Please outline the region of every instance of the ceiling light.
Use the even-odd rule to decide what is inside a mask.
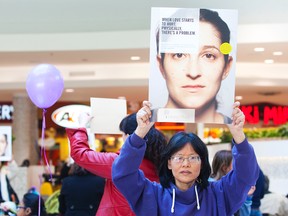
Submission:
[[[139,61],[141,58],[138,56],[132,56],[129,58],[133,61]]]
[[[253,51],[258,52],[263,52],[265,49],[262,47],[257,47],[253,49],[255,50]]]
[[[242,100],[243,98],[243,96],[238,95],[240,96],[235,96],[235,100]]]
[[[257,86],[263,86],[261,87],[266,86],[264,87],[271,86],[277,86],[277,82],[270,80],[266,80],[262,81],[264,80],[258,80],[260,81],[256,81],[252,83],[252,85]]]
[[[266,59],[264,62],[267,64],[273,64],[274,62],[274,60],[272,59]]]
[[[279,51],[276,51],[274,52],[273,53],[274,56],[279,56],[283,55],[283,52]]]
[[[70,93],[72,93],[76,90],[72,89],[66,89],[65,92]]]
[[[95,76],[95,72],[93,71],[70,71],[69,74],[70,77],[78,77],[76,76],[82,77]]]

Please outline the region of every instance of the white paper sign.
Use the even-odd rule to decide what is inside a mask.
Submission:
[[[127,116],[127,105],[126,100],[122,99],[118,99],[98,98],[90,98],[91,110],[91,114],[93,117],[90,127],[91,129],[91,133],[104,134],[121,134],[121,131],[119,129],[119,125],[122,119]]]
[[[194,123],[195,121],[195,110],[193,109],[177,109],[161,108],[157,108],[159,109],[154,109],[152,110],[152,114],[151,121],[156,122],[165,122],[190,123]]]

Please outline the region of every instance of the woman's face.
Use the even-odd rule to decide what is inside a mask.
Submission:
[[[202,107],[211,105],[215,99],[217,93],[221,85],[221,81],[227,77],[232,60],[231,56],[225,68],[225,63],[224,56],[220,51],[220,45],[222,44],[219,33],[215,27],[209,23],[205,22],[200,22],[199,31],[200,32],[199,39],[199,49],[197,53],[193,54],[189,54],[177,53],[179,54],[166,53],[164,59],[162,66],[160,57],[158,57],[158,61],[162,75],[166,81],[167,88],[169,93],[169,97],[167,107],[178,108],[186,108],[201,109]]]
[[[191,156],[199,156],[195,151],[190,143],[187,143],[183,148],[174,154],[172,155],[171,159],[168,160],[168,168],[171,170],[174,177],[176,186],[180,189],[180,190],[185,191],[191,187],[194,183],[200,174],[201,168],[201,160],[197,161],[189,162],[187,158]],[[176,156],[177,157],[185,158],[186,159],[182,162],[177,162],[172,158]]]
[[[7,145],[8,145],[7,140],[4,134],[0,134],[0,156],[2,156],[5,152]]]
[[[17,211],[17,216],[26,216],[30,215],[31,210],[29,209],[31,208],[26,208],[23,202],[24,201],[21,201],[18,206]]]

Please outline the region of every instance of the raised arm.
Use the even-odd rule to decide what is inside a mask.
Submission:
[[[138,170],[144,156],[146,148],[146,142],[145,137],[148,132],[153,125],[149,119],[151,117],[150,102],[143,102],[143,107],[138,111],[136,116],[138,125],[134,133],[127,138],[122,148],[119,156],[115,160],[112,167],[112,178],[113,182],[120,192],[122,193],[129,203],[131,207],[137,216],[141,211],[143,216],[146,207],[146,210],[150,208],[157,209],[156,204],[155,198],[153,193],[148,193],[145,191],[151,191],[153,186],[151,182],[147,179],[145,177],[142,171]]]
[[[239,108],[240,103],[235,101],[234,106],[234,110],[232,116],[232,124],[227,125],[233,137],[232,142],[234,146],[232,150],[233,158],[233,169],[237,176],[237,178],[246,183],[249,187],[246,194],[247,194],[251,187],[251,186],[255,185],[259,174],[259,168],[254,150],[247,140],[243,131],[243,127],[245,122],[245,116],[243,112]]]
[[[224,194],[224,198],[228,204],[227,207],[227,214],[230,215],[237,211],[241,206],[246,199],[248,191],[250,190],[251,186],[255,185],[257,179],[259,174],[259,168],[253,148],[248,142],[243,131],[243,128],[245,120],[245,116],[239,108],[240,103],[235,101],[234,106],[234,110],[232,116],[232,124],[227,125],[233,137],[232,142],[234,146],[232,150],[233,158],[233,167],[232,171],[225,176],[218,182],[215,184]],[[229,206],[235,206],[232,208]]]
[[[97,152],[91,149],[90,148],[88,142],[88,136],[86,128],[85,128],[90,121],[92,117],[86,113],[81,113],[79,117],[79,125],[80,127],[76,129],[72,129],[66,128],[67,135],[70,142],[71,156],[77,164],[95,174],[104,178],[111,179],[111,174],[112,164],[114,160],[118,155],[115,153],[109,153]]]
[[[144,138],[151,128],[153,126],[154,122],[150,122],[151,114],[152,116],[151,109],[151,103],[147,101],[144,101],[143,103],[143,107],[138,111],[136,117],[138,126],[137,127],[135,131],[135,135],[136,133],[139,137]]]
[[[239,109],[240,104],[238,101],[233,104],[232,121],[232,123],[227,125],[233,137],[235,144],[239,144],[243,142],[245,139],[246,138],[244,132],[243,133],[243,128],[245,121],[245,116],[243,112]]]

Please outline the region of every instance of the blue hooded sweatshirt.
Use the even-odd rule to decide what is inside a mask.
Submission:
[[[112,167],[112,179],[115,185],[124,196],[137,216],[187,216],[230,216],[239,209],[244,202],[251,186],[255,184],[259,174],[259,167],[252,146],[248,143],[246,139],[240,144],[235,145],[232,150],[233,156],[233,170],[230,172],[219,181],[209,183],[208,187],[204,189],[196,183],[186,191],[180,191],[172,182],[169,188],[163,188],[161,184],[147,180],[143,173],[139,168],[145,152],[146,146],[145,140],[139,137],[135,134],[131,134],[126,140],[124,145],[121,150],[120,154],[115,160]]]

